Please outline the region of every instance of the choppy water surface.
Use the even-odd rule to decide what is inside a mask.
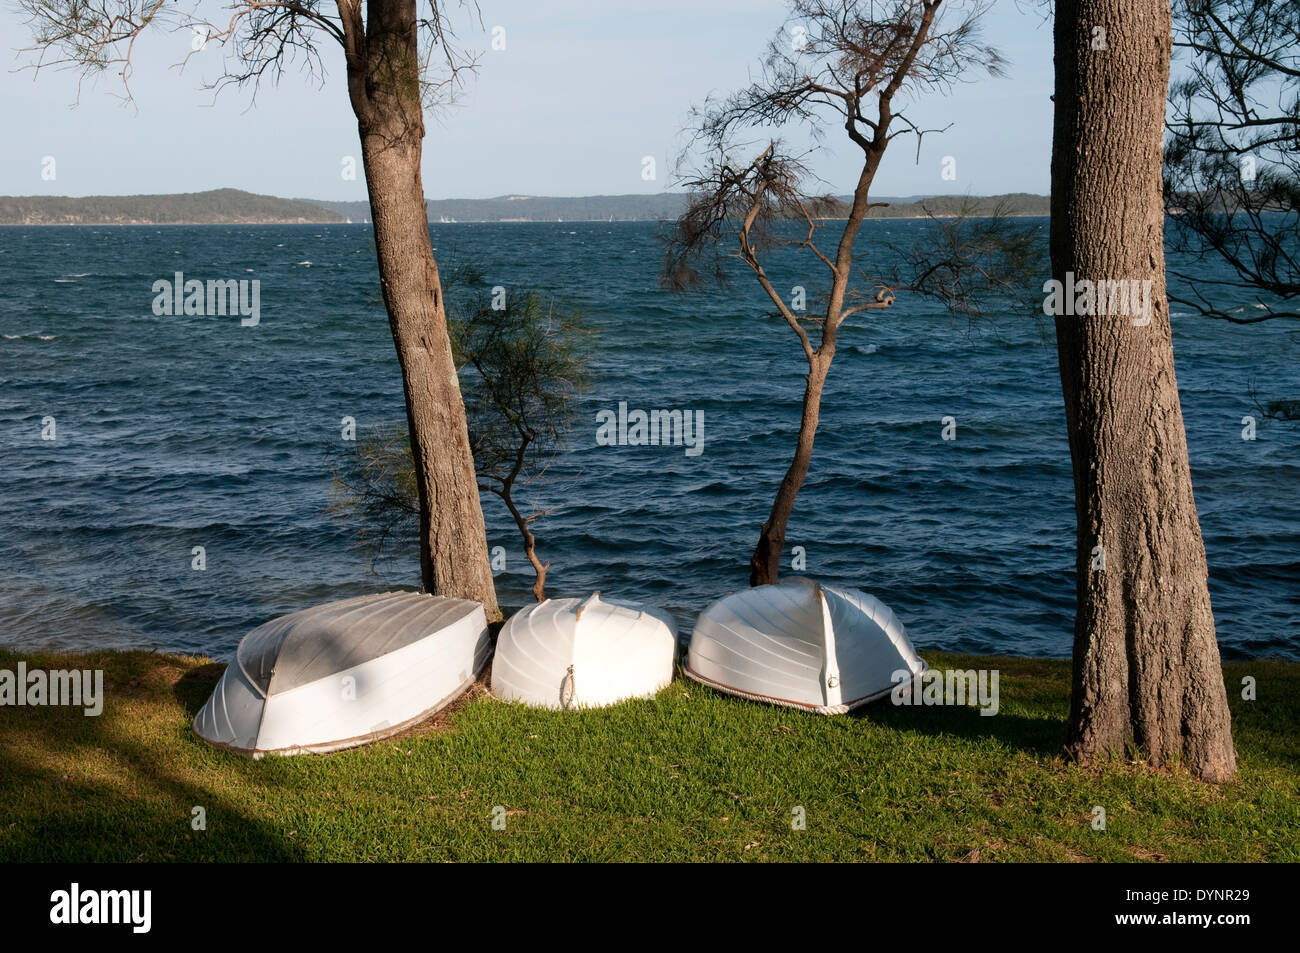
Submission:
[[[402,419],[403,401],[367,225],[282,227],[0,228],[0,643],[31,647],[133,646],[226,655],[249,628],[275,615],[331,599],[419,583],[413,548],[373,566],[353,527],[328,511],[341,417],[354,416],[361,429]],[[1073,490],[1051,325],[1011,314],[974,329],[927,304],[902,299],[886,314],[850,318],[828,383],[814,464],[790,528],[789,543],[805,547],[808,574],[872,591],[893,607],[922,648],[1068,656],[1073,612]],[[443,268],[472,264],[493,285],[541,288],[584,310],[599,335],[583,424],[534,501],[561,507],[537,525],[552,595],[603,593],[655,601],[673,610],[685,628],[708,602],[746,583],[746,561],[792,449],[802,385],[798,343],[743,274],[724,292],[677,297],[659,289],[657,227],[646,224],[435,225],[434,240]],[[1261,422],[1256,441],[1241,439],[1253,381],[1262,398],[1300,398],[1300,327],[1277,324],[1235,328],[1174,312],[1178,370],[1221,645],[1226,656],[1300,656],[1300,426]],[[237,317],[154,316],[152,283],[177,271],[189,278],[260,279],[260,324],[244,328]],[[673,447],[597,447],[595,414],[622,401],[631,408],[702,410],[705,448],[697,457]],[[531,581],[507,513],[488,497],[489,537],[510,553],[497,585],[503,604],[522,604]],[[864,245],[904,236],[920,222],[871,222]],[[205,546],[207,570],[191,570],[193,547]],[[940,439],[945,416],[957,420],[957,440]],[[57,441],[40,439],[46,416],[56,418]]]

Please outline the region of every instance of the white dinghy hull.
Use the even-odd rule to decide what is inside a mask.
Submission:
[[[194,732],[211,744],[257,758],[269,753],[287,754],[326,752],[359,745],[395,734],[441,710],[469,687],[487,662],[492,650],[483,607],[479,603],[412,592],[394,592],[328,603],[278,618],[251,631],[243,640],[212,695],[193,721]]]
[[[904,627],[891,610],[874,597],[857,590],[822,585],[800,576],[775,584],[743,590],[714,603],[700,615],[692,635],[684,671],[688,677],[722,691],[750,699],[827,714],[841,714],[886,695],[902,682],[913,681],[925,672],[927,664],[916,654]]]
[[[601,707],[632,698],[649,698],[672,681],[676,649],[676,624],[666,612],[637,603],[601,600],[598,593],[589,598],[549,600],[527,607],[510,618],[499,635],[492,668],[491,691],[498,698],[551,709]]]

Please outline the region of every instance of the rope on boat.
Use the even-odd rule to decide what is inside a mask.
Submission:
[[[567,669],[566,674],[562,682],[560,694],[561,707],[564,709],[571,709],[576,695],[576,688],[574,672],[574,667],[571,663]]]

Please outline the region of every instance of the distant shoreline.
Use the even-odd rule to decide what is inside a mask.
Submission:
[[[261,221],[207,222],[190,221],[186,222],[0,222],[0,229],[133,229],[204,228],[230,228],[247,225],[260,226],[279,226],[293,228],[319,228],[323,225],[373,225],[373,222],[301,222]],[[598,218],[471,218],[451,222],[429,222],[429,226],[440,225],[652,225],[675,221],[675,218],[621,218],[612,222]],[[867,221],[913,221],[919,218],[955,218],[960,216],[935,214],[936,215],[885,215],[867,216]],[[1048,212],[1005,212],[1005,218],[1048,218]],[[824,222],[842,222],[846,219],[838,216],[826,216],[815,221]],[[991,215],[972,215],[971,218],[991,218]]]
[[[371,224],[369,202],[279,198],[229,188],[205,192],[161,195],[109,196],[0,196],[0,227],[7,226],[105,226],[297,225]],[[512,195],[483,199],[425,199],[426,213],[431,224],[535,224],[643,222],[673,222],[688,208],[686,193],[659,193],[572,197]],[[979,217],[997,212],[1016,217],[1047,215],[1049,202],[1048,196],[1014,193],[1000,196],[880,196],[868,219],[952,218],[964,212]],[[833,211],[847,212],[849,196],[838,196]],[[820,221],[844,221],[843,213],[821,217]]]
[[[46,228],[69,227],[79,228],[128,227],[241,227],[246,226],[273,227],[372,226],[371,221],[239,221],[217,222],[188,221],[176,222],[147,222],[0,222],[0,228]],[[603,219],[546,220],[512,219],[469,219],[452,222],[429,221],[430,226],[485,224],[504,225],[607,224],[617,225],[670,223],[675,219],[624,219],[611,222]],[[954,214],[936,214],[932,215],[912,214],[869,216],[865,221],[888,221],[917,220],[931,218],[947,220],[960,217]],[[1047,212],[1016,212],[1003,214],[1009,218],[1047,218]],[[824,217],[815,219],[820,222],[837,222],[847,220],[842,217]],[[972,218],[988,218],[992,215],[979,214],[968,216]]]

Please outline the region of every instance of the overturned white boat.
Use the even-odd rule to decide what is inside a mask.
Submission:
[[[394,592],[349,599],[313,607],[272,620],[246,634],[209,700],[194,719],[193,728],[204,741],[257,758],[267,753],[323,752],[354,746],[392,735],[442,709],[469,687],[486,662],[492,650],[484,610],[478,602],[413,592]]]
[[[601,599],[597,593],[586,599],[557,599],[531,605],[512,616],[499,634],[493,664],[490,691],[499,698],[551,709],[597,707],[632,698],[650,697],[671,682],[676,654],[676,626],[671,616],[661,610],[638,603]]]
[[[711,605],[699,617],[690,641],[685,674],[697,681],[737,696],[828,714],[840,714],[890,693],[896,685],[919,677],[926,669],[895,614],[875,597],[857,590],[822,585],[806,578],[798,577],[737,592]]]

